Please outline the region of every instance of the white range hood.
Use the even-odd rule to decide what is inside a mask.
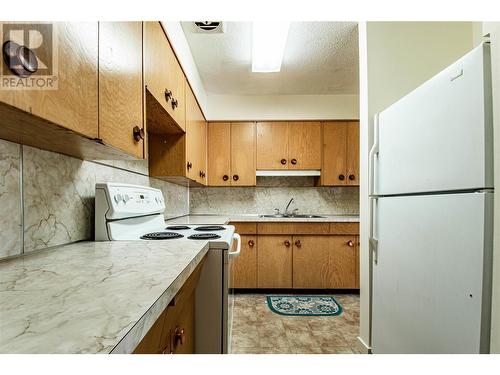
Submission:
[[[321,171],[319,170],[257,170],[256,172],[256,176],[319,176],[321,175]]]

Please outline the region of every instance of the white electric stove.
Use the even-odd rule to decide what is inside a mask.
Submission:
[[[195,349],[196,353],[230,353],[233,303],[234,297],[230,288],[230,273],[232,260],[240,254],[241,240],[234,227],[229,225],[169,225],[165,223],[164,212],[166,208],[162,191],[153,188],[119,183],[98,183],[95,189],[95,241],[133,240],[142,241],[209,241],[209,250],[196,291],[196,326]],[[236,242],[236,250],[232,251],[234,239]]]

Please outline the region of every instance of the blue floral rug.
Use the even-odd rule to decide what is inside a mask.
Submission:
[[[267,303],[270,309],[274,312],[281,315],[296,316],[331,316],[340,315],[342,312],[342,306],[331,296],[267,296]]]

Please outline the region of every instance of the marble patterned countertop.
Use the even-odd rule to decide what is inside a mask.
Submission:
[[[167,224],[203,224],[222,225],[227,224],[230,222],[241,222],[245,221],[252,222],[359,222],[359,216],[351,215],[324,215],[320,218],[263,218],[256,214],[251,214],[213,215],[195,214],[197,215],[185,215],[185,216],[167,219]]]
[[[141,241],[81,242],[63,246],[0,262],[0,353],[131,353],[206,254],[209,247],[206,241],[180,241],[172,242],[164,241]]]

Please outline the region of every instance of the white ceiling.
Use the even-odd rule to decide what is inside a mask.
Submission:
[[[207,94],[246,95],[311,95],[358,94],[358,34],[357,23],[349,22],[293,22],[290,27],[281,72],[275,73],[251,73],[252,22],[226,22],[226,32],[221,34],[208,34],[194,33],[192,22],[182,22],[183,29]]]

